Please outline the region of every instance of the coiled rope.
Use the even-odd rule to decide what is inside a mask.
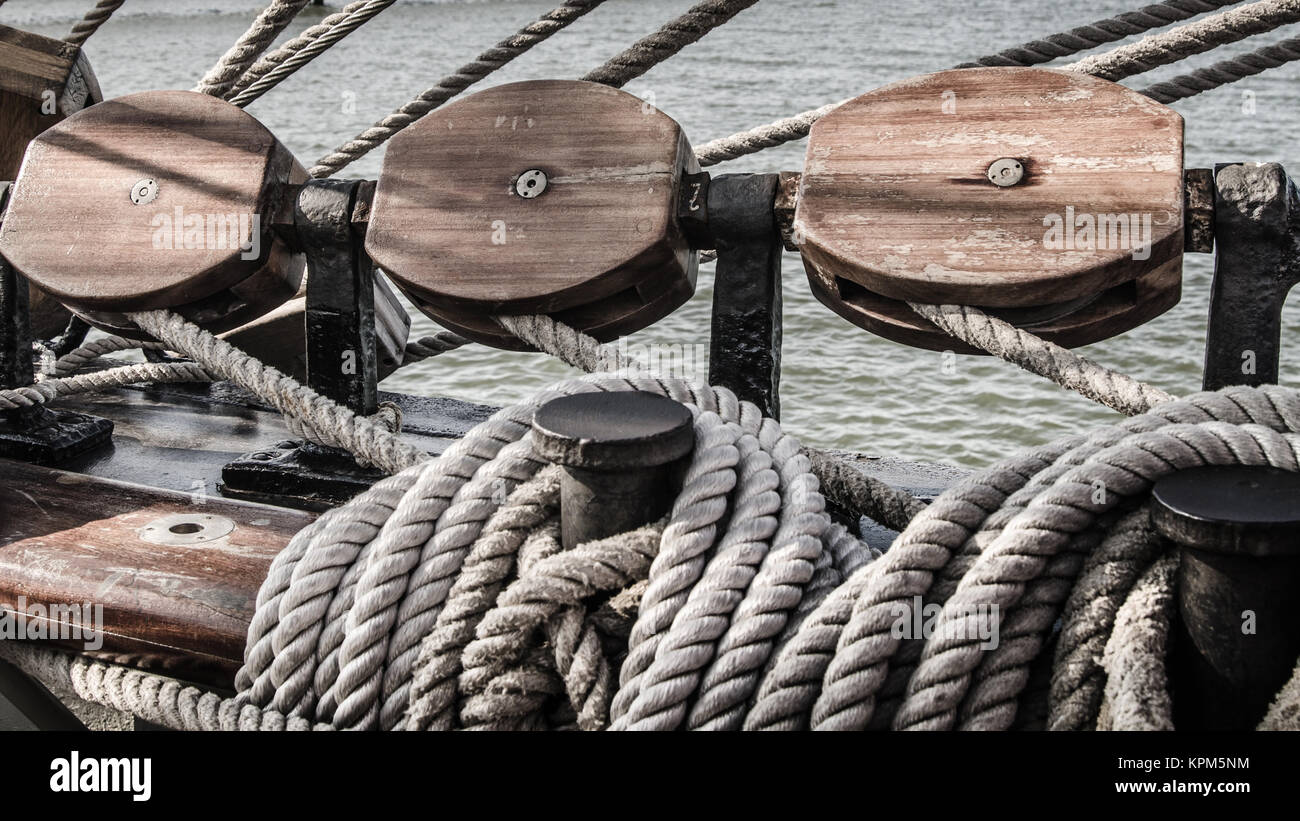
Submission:
[[[1149,412],[1005,461],[959,483],[923,510],[899,510],[910,523],[882,558],[828,519],[810,459],[778,425],[727,391],[673,381],[592,376],[559,385],[491,417],[436,460],[419,461],[305,528],[276,559],[260,592],[235,699],[223,699],[163,678],[24,646],[0,646],[16,663],[89,699],[183,728],[305,729],[310,727],[425,728],[918,728],[1042,726],[1167,727],[1161,689],[1171,573],[1140,506],[1155,479],[1200,464],[1265,464],[1296,471],[1300,393],[1279,387],[1232,388],[1160,404]],[[534,455],[528,433],[532,412],[544,400],[573,391],[631,389],[658,391],[691,405],[698,444],[668,523],[562,552],[556,539],[557,479]],[[132,318],[211,371],[251,369],[222,361],[224,352],[177,317],[158,311]],[[502,319],[503,324],[539,348],[555,347],[576,361],[603,361],[595,341],[543,317]],[[1033,699],[1030,669],[1055,655],[1045,716],[1017,715]],[[908,637],[897,630],[918,602],[939,612],[932,634]],[[1264,723],[1284,726],[1298,711],[1287,685]],[[242,379],[262,392],[278,383],[245,372]]]
[[[69,34],[64,38],[65,42],[77,46],[82,46],[111,16],[126,0],[98,0],[95,6],[87,13],[83,19],[75,24]]]

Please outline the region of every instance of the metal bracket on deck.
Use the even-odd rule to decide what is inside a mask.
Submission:
[[[300,188],[294,207],[292,227],[284,235],[307,255],[308,277],[305,318],[308,387],[361,415],[373,415],[378,408],[377,389],[381,357],[400,357],[393,342],[397,335],[379,333],[400,316],[402,344],[409,322],[391,289],[375,273],[373,264],[363,249],[362,235],[375,184],[366,180],[312,180]],[[348,453],[309,442],[281,441],[275,448],[248,454],[226,465],[222,473],[224,495],[308,509],[321,509],[346,501],[386,475],[381,470],[359,467]],[[376,319],[377,310],[386,314],[382,329]]]
[[[1300,279],[1300,195],[1280,164],[1261,164],[1221,164],[1216,166],[1214,219],[1216,244],[1215,265],[1207,332],[1203,388],[1212,391],[1229,385],[1258,385],[1278,382],[1282,307],[1290,290]]]
[[[39,404],[26,407],[0,411],[0,456],[40,464],[55,464],[110,441],[113,425],[109,420],[83,414],[51,409]],[[14,389],[32,385],[34,380],[32,335],[30,331],[29,284],[7,261],[0,257],[0,389]],[[3,195],[0,190],[0,208]]]
[[[781,258],[783,244],[775,212],[780,180],[779,174],[729,174],[710,179],[706,173],[684,176],[680,220],[695,246],[715,248],[718,255],[714,285],[710,350],[709,383],[730,388],[739,398],[753,403],[768,416],[779,418],[779,390],[782,326]]]
[[[1158,481],[1152,490],[1152,525],[1180,552],[1177,592],[1180,624],[1171,639],[1170,665],[1176,725],[1185,729],[1252,729],[1262,718],[1272,696],[1290,675],[1300,646],[1300,623],[1295,619],[1291,602],[1300,583],[1300,503],[1300,475],[1268,467],[1214,466],[1181,470]],[[1300,197],[1280,164],[1218,164],[1211,193],[1206,180],[1188,188],[1188,207],[1201,215],[1199,229],[1189,233],[1188,250],[1215,250],[1215,265],[1205,352],[1204,389],[1215,390],[1232,385],[1267,385],[1278,381],[1282,307],[1290,290],[1300,279]]]

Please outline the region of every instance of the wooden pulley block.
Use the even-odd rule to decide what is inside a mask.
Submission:
[[[27,145],[38,134],[67,116],[102,99],[101,91],[89,61],[79,47],[63,41],[0,25],[0,180],[12,181],[17,174]],[[69,314],[61,304],[36,287],[30,287],[31,328],[37,338],[50,338],[61,332],[68,322]]]
[[[1090,343],[1127,331],[1172,307],[1180,297],[1183,238],[1183,123],[1179,114],[1125,87],[1083,74],[1038,68],[983,68],[946,71],[889,85],[843,104],[812,127],[792,228],[816,297],[849,321],[887,338],[924,348],[973,352],[915,314],[905,302],[974,305],[1067,347]]]
[[[678,123],[635,96],[603,85],[577,81],[532,81],[498,86],[432,112],[391,140],[378,183],[366,237],[366,251],[420,309],[442,325],[488,345],[517,350],[531,349],[492,319],[497,315],[548,314],[604,341],[645,327],[675,310],[693,294],[698,262],[676,218],[682,174],[699,171],[691,148]]]
[[[142,335],[124,314],[165,307],[214,332],[226,331],[264,314],[295,295],[303,276],[304,263],[271,228],[286,208],[292,208],[293,184],[307,179],[303,168],[261,123],[237,107],[207,95],[183,91],[158,91],[128,95],[94,105],[49,128],[30,143],[0,228],[0,252],[27,278],[96,326],[131,337]]]

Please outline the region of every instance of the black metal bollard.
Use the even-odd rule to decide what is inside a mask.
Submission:
[[[561,528],[564,548],[631,530],[660,518],[668,510],[680,482],[678,467],[694,447],[693,416],[684,405],[655,393],[618,391],[575,394],[547,402],[535,412],[532,431],[534,447],[540,456],[565,467],[561,485]]]
[[[1171,671],[1176,725],[1181,729],[1229,730],[1253,728],[1263,716],[1274,694],[1288,679],[1300,654],[1300,617],[1292,601],[1300,585],[1300,474],[1269,467],[1211,466],[1180,471],[1157,482],[1153,490],[1151,519],[1156,531],[1179,546],[1178,605],[1181,625],[1171,640]]]

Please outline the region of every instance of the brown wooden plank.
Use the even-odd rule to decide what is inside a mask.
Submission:
[[[61,93],[70,72],[80,53],[79,47],[60,40],[0,25],[0,90],[11,92],[38,101],[47,89]]]
[[[300,529],[315,519],[313,514],[215,497],[193,496],[0,459],[0,604],[15,608],[21,595],[30,604],[69,604],[87,602],[103,605],[105,652],[136,654],[138,663],[160,665],[191,678],[227,684],[242,658],[246,631],[255,607],[256,594],[272,559]],[[160,544],[145,537],[197,539],[207,533],[213,538],[188,544]],[[196,534],[163,535],[173,527],[186,531],[190,523],[201,528]]]
[[[1075,73],[1043,69],[989,68],[946,71],[889,85],[844,104],[813,126],[794,221],[805,262],[826,278],[841,277],[891,299],[1008,307],[1056,303],[1093,295],[1165,265],[1182,252],[1182,119],[1175,112],[1117,84]],[[1045,244],[1046,219],[1071,207],[1080,213],[1150,215],[1152,253],[1144,260],[1129,247],[1054,249]],[[1027,173],[1022,183],[1002,189],[986,179],[990,164],[1004,157],[1021,161]]]

